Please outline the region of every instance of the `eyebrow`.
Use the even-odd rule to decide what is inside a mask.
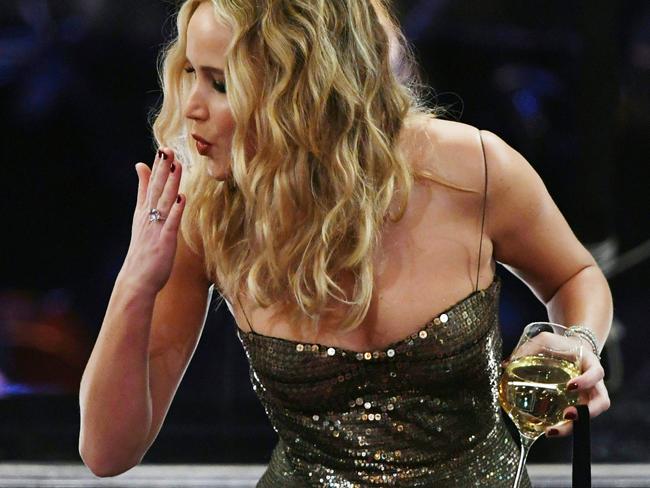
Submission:
[[[213,67],[209,66],[198,66],[201,71],[222,75],[224,75],[224,71],[220,68]],[[192,63],[186,58],[185,62],[190,64],[191,65]]]

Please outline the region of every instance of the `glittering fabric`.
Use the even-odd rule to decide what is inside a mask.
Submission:
[[[359,352],[316,344],[307,344],[236,329],[250,363],[250,381],[280,439],[258,484],[258,488],[397,486],[402,487],[512,487],[518,460],[518,448],[501,418],[497,392],[502,343],[498,321],[500,279],[496,276],[488,289],[476,291],[432,319],[416,332],[382,350]],[[530,487],[530,479],[525,475],[521,487]]]

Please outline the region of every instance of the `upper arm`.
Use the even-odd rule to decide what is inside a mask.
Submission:
[[[593,257],[579,241],[549,194],[542,180],[524,157],[491,131],[481,130],[488,169],[488,187],[486,221],[486,231],[493,243],[494,258],[527,284],[540,300],[546,304],[566,281],[586,267],[596,265]]]
[[[211,283],[205,274],[202,258],[191,250],[179,231],[178,243],[170,278],[158,294],[154,305],[149,343],[149,382],[152,405],[152,425],[143,453],[150,447],[159,432],[177,389],[200,339],[212,293]]]

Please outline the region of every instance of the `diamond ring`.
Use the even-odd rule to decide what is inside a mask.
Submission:
[[[159,210],[155,208],[152,208],[149,212],[149,221],[151,222],[155,222],[167,220],[163,217],[162,217]]]

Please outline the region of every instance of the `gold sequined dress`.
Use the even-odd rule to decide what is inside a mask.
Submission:
[[[500,278],[496,275],[488,288],[474,292],[436,316],[411,335],[383,349],[360,352],[319,344],[309,344],[268,336],[236,328],[249,362],[251,382],[279,438],[266,470],[257,484],[257,488],[352,487],[394,486],[399,487],[512,487],[519,455],[517,445],[504,424],[498,403],[497,384],[501,372],[502,344],[498,316]],[[530,480],[525,472],[521,487],[530,487]]]

